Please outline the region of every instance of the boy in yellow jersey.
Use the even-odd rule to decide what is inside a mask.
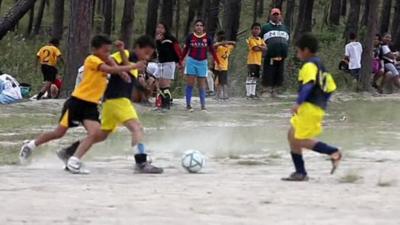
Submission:
[[[64,136],[69,128],[83,124],[87,132],[87,136],[81,141],[74,156],[69,159],[67,166],[70,172],[75,173],[89,173],[83,166],[80,160],[83,156],[94,143],[98,142],[101,137],[101,132],[98,112],[97,107],[106,89],[108,81],[108,74],[115,74],[124,78],[127,82],[131,81],[129,76],[126,72],[136,68],[138,65],[131,64],[124,66],[118,66],[109,59],[112,43],[108,37],[98,35],[93,38],[91,42],[92,49],[92,54],[87,57],[84,63],[84,74],[81,82],[74,91],[69,99],[65,102],[59,124],[55,130],[41,134],[34,140],[28,142],[23,145],[20,152],[20,159],[23,161],[29,158],[32,152],[36,147],[53,140],[58,139]]]
[[[248,49],[249,50],[247,60],[248,72],[248,76],[246,80],[246,97],[251,98],[257,97],[256,93],[257,83],[260,76],[260,72],[262,61],[263,52],[266,48],[266,45],[264,41],[260,36],[261,30],[261,25],[258,23],[254,23],[251,27],[252,36],[247,39]]]
[[[214,68],[215,70],[215,76],[217,88],[217,98],[226,100],[227,98],[228,100],[228,89],[227,91],[228,83],[228,73],[229,57],[231,54],[234,48],[235,48],[236,42],[232,41],[226,41],[225,38],[225,32],[220,30],[217,34],[217,41],[214,45],[214,46],[218,60],[219,60],[219,64],[216,64]]]
[[[104,101],[102,109],[102,119],[101,123],[102,135],[101,141],[105,140],[112,132],[116,130],[119,125],[123,125],[132,133],[132,144],[131,142],[132,151],[135,155],[135,161],[136,163],[135,170],[140,173],[162,173],[164,169],[153,166],[147,160],[147,155],[145,150],[145,146],[142,142],[144,133],[136,111],[131,101],[131,96],[137,81],[139,73],[140,72],[136,69],[129,72],[132,77],[132,83],[127,83],[118,76],[112,76],[109,81],[104,97]],[[134,52],[125,51],[123,52],[118,52],[112,55],[113,60],[118,64],[128,64],[131,62],[136,63],[139,61],[144,61],[150,59],[155,50],[155,41],[150,36],[140,36],[135,43]],[[57,152],[59,158],[65,162],[74,154],[80,142],[79,140],[70,146]]]
[[[43,95],[48,91],[50,90],[51,85],[55,82],[58,71],[56,66],[59,61],[63,62],[61,51],[59,49],[59,40],[57,39],[51,39],[48,44],[44,46],[37,52],[37,57],[36,66],[37,68],[37,63],[38,61],[41,65],[41,70],[43,75],[44,85],[37,96],[37,100],[40,100]]]
[[[291,150],[291,157],[296,171],[288,177],[282,179],[286,181],[307,181],[308,178],[302,155],[302,150],[307,149],[312,150],[321,154],[325,154],[330,156],[332,164],[331,174],[334,173],[342,157],[341,153],[337,147],[334,147],[313,139],[322,132],[321,124],[324,117],[328,102],[331,95],[336,89],[336,85],[331,75],[327,72],[320,59],[316,55],[318,48],[318,41],[312,34],[305,34],[296,42],[297,52],[297,57],[304,63],[299,72],[299,76],[298,80],[300,86],[297,100],[292,109],[291,127],[288,133],[288,139]]]

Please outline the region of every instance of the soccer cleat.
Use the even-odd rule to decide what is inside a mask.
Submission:
[[[67,171],[68,171],[73,174],[90,174],[90,172],[89,170],[85,168],[84,164],[76,157],[70,157],[67,163]]]
[[[342,155],[340,151],[337,152],[338,156],[334,158],[331,158],[332,166],[332,168],[330,174],[334,174],[338,167],[340,162],[342,159]],[[336,154],[335,152],[334,154]]]
[[[31,156],[33,149],[31,149],[28,145],[29,141],[24,141],[23,147],[22,145],[19,155],[19,157],[21,162],[24,162]]]
[[[187,111],[190,112],[194,112],[194,108],[193,110],[192,106],[188,105],[186,108]]]
[[[203,112],[207,112],[207,108],[205,106],[201,106],[201,111]]]
[[[289,177],[283,178],[281,179],[284,181],[294,181],[298,182],[307,181],[309,180],[309,177],[307,175],[295,172],[289,175]]]
[[[159,174],[163,173],[163,169],[152,165],[148,162],[143,162],[145,163],[136,164],[135,168],[135,172],[137,173],[148,174]]]

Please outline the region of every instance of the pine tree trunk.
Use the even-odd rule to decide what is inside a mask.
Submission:
[[[381,34],[385,33],[389,31],[390,22],[392,5],[392,0],[383,0],[382,10],[380,15],[381,19],[380,24],[380,32]],[[398,19],[400,19],[399,17]]]
[[[361,75],[359,83],[362,91],[371,91],[370,79],[371,81],[372,61],[372,56],[374,35],[378,30],[378,16],[379,0],[372,0],[368,2],[369,11],[368,16],[368,23],[366,28],[367,30],[367,34],[371,34],[373,35],[365,35],[363,42],[362,66],[361,71]]]
[[[181,8],[181,4],[180,0],[176,0],[176,8],[175,25],[175,38],[176,36],[177,40],[179,40],[180,24],[180,16]]]
[[[224,16],[223,20],[225,35],[227,40],[229,40],[236,41],[239,27],[240,16],[241,12],[241,0],[225,0],[224,7]]]
[[[26,34],[24,35],[29,36],[31,35],[34,21],[35,9],[35,3],[32,8],[29,11],[29,17],[26,33]]]
[[[394,46],[393,46],[395,50],[400,51],[400,13],[400,0],[396,0],[395,5],[395,9],[393,18],[392,23],[392,32],[393,36]]]
[[[62,39],[63,34],[64,18],[64,0],[54,0],[53,17],[52,34],[53,38]]]
[[[258,11],[258,17],[261,18],[264,14],[264,0],[259,0]]]
[[[295,8],[295,0],[287,0],[286,6],[286,10],[284,22],[286,26],[287,26],[289,30],[292,30],[293,26],[293,20]]]
[[[209,10],[210,4],[210,0],[201,0],[200,3],[200,7],[198,11],[197,12],[197,18],[204,19],[202,20],[207,21],[208,17]]]
[[[341,16],[345,17],[347,14],[347,0],[342,0],[341,3]]]
[[[133,34],[134,18],[134,14],[135,0],[125,0],[124,4],[123,15],[121,22],[121,40],[124,41],[126,48],[130,48],[132,45]]]
[[[174,0],[163,0],[162,3],[161,10],[160,21],[161,21],[166,24],[169,28],[171,28],[173,23],[174,5]]]
[[[193,21],[195,16],[197,4],[197,0],[190,0],[189,5],[188,11],[188,15],[185,30],[185,35],[188,34]]]
[[[314,0],[300,0],[300,4],[297,22],[294,39],[296,40],[304,33],[313,31],[312,30],[312,17]]]
[[[1,12],[2,1],[3,0],[0,0],[0,10]]]
[[[35,22],[33,32],[34,35],[38,35],[40,31],[41,25],[43,19],[44,11],[46,3],[46,0],[41,0],[39,7],[37,16]]]
[[[360,13],[361,4],[361,0],[350,0],[350,9],[347,20],[344,37],[347,41],[350,33],[354,33],[357,34],[358,32],[358,28]]]
[[[282,9],[283,1],[284,0],[272,0],[271,7],[272,8],[277,8]]]
[[[35,0],[19,0],[19,1],[15,3],[13,7],[2,17],[0,19],[0,41],[7,33],[7,32],[14,28],[20,19],[34,6]]]
[[[258,8],[259,0],[253,0],[253,23],[257,22],[257,18],[258,18],[257,14],[258,12]]]
[[[372,0],[365,0],[365,3],[363,4],[364,6],[364,10],[363,15],[361,21],[361,26],[367,26],[368,22],[369,10],[370,10],[369,6],[370,8],[370,1]]]
[[[338,26],[340,25],[341,7],[341,0],[331,0],[330,12],[329,19],[329,24],[332,25]]]
[[[114,32],[116,28],[116,21],[117,5],[117,0],[113,0],[112,9],[112,32]]]
[[[210,5],[208,16],[207,25],[207,33],[212,37],[214,37],[218,27],[218,23],[219,17],[218,19],[219,12],[220,0],[211,0]]]
[[[108,34],[106,35],[111,35],[112,29],[112,14],[113,4],[113,0],[103,0],[103,14],[104,18],[103,29],[103,33]]]
[[[146,34],[154,37],[157,24],[158,16],[159,0],[149,0],[148,3],[147,10],[146,29]]]
[[[76,77],[78,69],[83,63],[85,58],[90,51],[91,23],[91,19],[93,0],[69,0],[70,4],[69,26],[67,43],[68,49],[67,47],[66,57],[67,61],[63,87],[61,91],[61,96],[65,97],[70,95],[74,89]]]

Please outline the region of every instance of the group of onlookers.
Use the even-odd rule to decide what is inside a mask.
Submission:
[[[399,52],[392,51],[392,37],[390,33],[385,33],[384,35],[376,34],[374,40],[374,48],[372,53],[373,57],[372,64],[372,85],[379,93],[383,93],[385,85],[392,84],[399,88],[400,88],[400,63],[398,60],[400,56]],[[356,80],[360,79],[360,72],[362,67],[361,60],[363,51],[363,47],[360,42],[357,41],[357,37],[355,33],[350,33],[349,37],[350,41],[345,47],[345,58],[342,62],[345,62],[344,68],[350,73],[352,77]]]

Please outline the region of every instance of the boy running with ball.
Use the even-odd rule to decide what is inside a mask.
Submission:
[[[332,77],[326,70],[319,57],[315,56],[318,50],[318,41],[312,34],[305,34],[296,42],[297,52],[297,57],[304,63],[300,70],[298,79],[300,87],[296,102],[292,109],[291,127],[288,133],[288,140],[290,145],[292,160],[296,171],[288,177],[281,179],[287,181],[306,181],[309,179],[304,164],[302,153],[303,149],[307,149],[312,150],[321,154],[325,154],[331,157],[332,166],[331,175],[335,172],[342,157],[342,155],[338,148],[326,144],[317,140],[313,139],[322,132],[321,122],[322,123],[330,96],[336,90],[336,86]]]

